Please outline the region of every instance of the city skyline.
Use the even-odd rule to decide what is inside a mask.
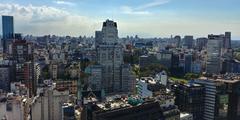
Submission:
[[[208,1],[178,0],[132,0],[127,2],[118,0],[99,0],[43,0],[39,1],[29,0],[1,0],[0,7],[1,22],[0,45],[0,120],[7,120],[240,120],[240,38],[238,8],[238,0],[212,0]]]
[[[228,0],[196,1],[186,0],[182,1],[172,0],[135,0],[131,1],[107,0],[99,2],[99,0],[47,0],[38,1],[28,0],[23,1],[11,0],[3,0],[0,4],[0,15],[10,15],[14,16],[15,25],[16,31],[24,34],[41,35],[52,34],[65,36],[66,35],[77,36],[81,35],[94,36],[94,31],[101,27],[101,22],[108,18],[118,22],[120,31],[119,36],[122,37],[129,35],[138,35],[141,37],[169,37],[172,35],[194,35],[194,37],[206,37],[209,33],[215,34],[222,33],[226,31],[231,31],[233,35],[232,40],[240,40],[240,30],[239,32],[240,25],[239,18],[240,10],[237,6],[240,2],[237,0]]]

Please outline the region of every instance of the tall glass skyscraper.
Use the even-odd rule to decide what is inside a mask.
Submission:
[[[3,39],[12,39],[14,34],[14,29],[13,16],[2,16],[2,27],[3,35]]]
[[[8,42],[9,44],[12,38],[13,40],[14,36],[14,27],[13,16],[2,16],[2,29],[3,35],[2,33],[3,37],[2,35],[3,41],[2,40],[3,46],[3,51],[6,52],[8,44]]]

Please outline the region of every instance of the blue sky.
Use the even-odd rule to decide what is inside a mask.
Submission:
[[[1,0],[0,5],[0,15],[13,15],[15,20],[15,31],[25,34],[42,35],[46,34],[67,35],[79,36],[80,35],[88,35],[86,36],[94,35],[94,31],[101,29],[102,22],[106,19],[112,19],[118,22],[120,36],[133,35],[137,34],[142,37],[168,37],[172,35],[193,35],[196,37],[206,36],[211,33],[216,34],[220,34],[226,31],[231,31],[233,35],[233,39],[240,39],[240,0]]]

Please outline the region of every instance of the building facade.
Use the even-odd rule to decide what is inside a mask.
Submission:
[[[183,48],[192,49],[194,45],[194,41],[193,36],[185,36],[183,39]]]
[[[203,85],[205,89],[204,105],[204,109],[203,118],[205,120],[236,120],[240,119],[240,110],[239,112],[240,106],[240,92],[239,88],[240,84],[239,78],[233,78],[229,79],[221,78],[211,78],[201,77],[193,82]]]
[[[204,105],[203,107],[204,101],[204,86],[203,86],[199,84],[194,84],[191,83],[187,84],[183,84],[175,85],[174,88],[175,95],[176,97],[175,102],[178,107],[181,111],[181,112],[185,112],[190,113],[193,115],[193,119],[196,120],[201,120],[203,119]]]
[[[224,39],[224,36],[222,35],[209,35],[208,37],[207,50],[207,54],[206,71],[207,73],[211,74],[215,73],[216,74],[220,73],[221,68],[220,65],[220,61],[221,53],[222,43]]]
[[[8,66],[0,65],[0,89],[4,91],[10,91],[10,81],[11,83],[10,78],[10,67]]]
[[[206,48],[208,40],[207,38],[197,38],[196,41],[196,46],[197,50],[201,51],[202,50],[205,48]]]
[[[109,20],[106,20],[103,24],[102,28],[101,35],[95,35],[98,36],[97,40],[100,39],[99,45],[98,45],[96,49],[97,51],[97,61],[102,67],[102,88],[106,91],[104,92],[109,93],[126,92],[122,83],[124,82],[127,83],[132,83],[132,79],[129,79],[130,77],[127,79],[125,79],[127,73],[122,74],[121,70],[122,71],[126,71],[123,62],[123,47],[122,45],[118,43],[118,34],[117,23],[113,21]]]
[[[13,16],[2,16],[2,29],[3,35],[2,33],[3,37],[3,42],[2,40],[3,46],[3,52],[6,53],[8,48],[8,46],[11,42],[13,38],[14,40],[14,25]]]
[[[62,105],[64,105],[64,103],[68,102],[69,96],[69,91],[65,89],[57,89],[52,87],[48,88],[41,92],[40,96],[36,96],[31,104],[31,119],[34,120],[61,120],[63,116]]]

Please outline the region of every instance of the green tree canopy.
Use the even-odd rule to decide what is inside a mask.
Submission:
[[[200,77],[200,75],[198,74],[192,73],[188,73],[186,74],[185,74],[184,78],[187,80],[195,79]]]
[[[158,63],[153,63],[155,64],[151,64],[145,67],[141,68],[140,69],[140,75],[141,77],[152,76],[164,70],[168,72],[168,69],[162,65]]]

